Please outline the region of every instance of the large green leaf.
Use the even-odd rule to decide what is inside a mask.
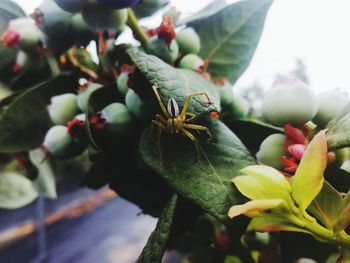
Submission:
[[[0,208],[10,209],[14,209],[22,207],[32,202],[36,199],[38,195],[34,188],[34,187],[31,181],[22,175],[15,172],[2,172],[0,175]]]
[[[332,120],[328,123],[327,127],[328,129],[327,133],[328,145],[330,150],[334,150],[350,146],[350,103],[348,104],[347,104],[342,112]]]
[[[173,222],[174,214],[177,202],[177,196],[175,193],[170,200],[168,204],[162,213],[158,221],[157,225],[155,229],[152,233],[148,241],[141,254],[137,260],[138,263],[161,263],[165,248],[171,229],[172,224]]]
[[[321,221],[324,226],[332,230],[334,224],[337,220],[339,216],[341,209],[342,202],[342,198],[338,191],[334,189],[332,185],[325,181],[323,187],[320,192],[316,197],[311,203],[308,209],[319,221]]]
[[[215,137],[209,142],[201,141],[201,160],[197,161],[197,154],[191,141],[184,139],[180,136],[162,136],[162,141],[161,148],[164,158],[163,165],[160,161],[159,153],[152,137],[150,129],[146,130],[141,138],[140,148],[141,154],[145,162],[166,180],[178,193],[197,205],[223,223],[228,223],[229,219],[227,215],[228,210],[233,205],[243,203],[243,197],[234,187],[231,181],[239,172],[243,168],[250,165],[255,164],[255,161],[241,142],[226,126],[219,121],[215,120],[210,120],[206,125]]]
[[[200,56],[209,61],[209,66],[208,70],[212,75],[222,77],[227,77],[233,84],[245,70],[249,64],[255,51],[264,26],[264,22],[272,0],[245,0],[231,5],[221,10],[213,15],[197,21],[187,24],[196,30],[201,39],[201,45]]]
[[[46,107],[49,103],[52,96],[71,91],[79,84],[76,79],[70,75],[66,74],[63,74],[59,76],[32,88],[20,91],[0,102],[0,152],[14,152],[32,149],[40,145],[43,140],[45,134],[50,125],[50,122]]]
[[[189,106],[188,111],[195,114],[201,114],[207,112],[220,110],[220,102],[217,87],[203,77],[191,70],[177,69],[164,62],[156,56],[146,54],[135,49],[130,49],[128,52],[137,67],[148,80],[152,84],[157,83],[161,97],[167,101],[171,98],[174,98],[181,108],[182,107],[187,96],[195,92],[207,92],[209,97],[213,103],[209,103],[205,96],[196,96],[192,98]]]

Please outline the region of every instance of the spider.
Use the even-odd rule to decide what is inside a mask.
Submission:
[[[163,156],[160,143],[160,137],[162,131],[166,132],[172,135],[177,134],[181,135],[186,138],[190,139],[194,144],[197,155],[197,159],[200,160],[200,147],[199,140],[188,130],[204,131],[208,136],[208,140],[212,139],[213,137],[208,128],[204,126],[188,123],[190,121],[196,118],[198,116],[187,111],[189,104],[191,98],[195,96],[206,96],[209,104],[213,103],[206,92],[199,92],[193,93],[188,95],[185,100],[184,105],[180,113],[179,107],[177,103],[174,98],[170,98],[168,102],[166,107],[164,103],[157,90],[158,88],[156,82],[152,87],[163,114],[164,116],[160,114],[156,114],[154,120],[152,120],[153,126],[157,126],[157,141],[158,149],[160,157],[160,162],[163,163]]]

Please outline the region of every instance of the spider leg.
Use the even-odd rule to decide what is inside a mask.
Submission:
[[[191,117],[184,121],[190,121],[196,118],[197,116],[198,115],[188,112],[186,112],[186,116],[187,116]]]
[[[188,131],[184,129],[182,131],[182,135],[183,135],[193,141],[197,155],[197,160],[200,161],[201,151],[200,145],[198,140],[193,134]]]
[[[207,93],[208,92],[196,92],[198,93],[193,93],[187,96],[185,100],[183,108],[180,115],[183,121],[185,121],[186,115],[187,110],[189,105],[190,99],[195,96],[202,96],[200,95],[206,96],[206,97],[208,101],[208,103],[210,103],[211,104],[212,102]]]
[[[186,128],[195,130],[199,131],[197,130],[204,131],[208,136],[208,140],[210,140],[214,137],[213,136],[207,127],[199,125],[184,123],[184,128]]]
[[[169,118],[170,117],[168,112],[167,111],[163,101],[160,96],[157,90],[158,88],[158,86],[155,82],[154,85],[153,84],[152,88],[155,94],[157,100],[159,104],[162,111],[166,117],[167,118]]]
[[[157,137],[156,142],[159,154],[160,159],[160,163],[163,164],[163,154],[161,148],[161,131],[166,129],[166,126],[162,125],[164,124],[157,120],[152,120],[152,128],[153,130],[153,126],[157,126]]]
[[[167,121],[162,115],[158,114],[156,114],[155,119],[155,120],[161,122],[165,127],[167,125]]]

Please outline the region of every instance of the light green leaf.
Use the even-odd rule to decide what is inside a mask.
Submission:
[[[55,78],[31,88],[24,90],[22,90],[6,98],[0,102],[0,152],[15,152],[32,149],[38,147],[43,140],[44,136],[50,125],[50,121],[46,107],[49,103],[51,97],[60,94],[71,91],[78,85],[77,80],[72,76],[65,74],[61,74]]]
[[[32,183],[30,180],[20,174],[13,172],[2,172],[0,175],[0,208],[9,209],[14,209],[22,207],[31,203],[38,197],[38,193],[36,192]]]
[[[174,194],[160,216],[156,227],[149,238],[146,245],[143,250],[136,262],[139,263],[161,263],[165,248],[171,229],[172,225],[178,198],[176,194]]]
[[[243,203],[245,200],[237,190],[232,185],[231,181],[239,172],[243,168],[256,163],[254,159],[235,135],[223,124],[219,121],[211,120],[204,124],[210,130],[214,137],[209,143],[204,140],[200,140],[201,150],[201,160],[197,162],[197,155],[192,142],[180,136],[172,136],[162,135],[161,148],[164,158],[163,166],[160,162],[159,153],[149,128],[144,132],[141,138],[140,149],[142,157],[146,163],[165,179],[165,181],[173,187],[175,191],[200,207],[218,220],[224,223],[232,222],[227,215],[229,208],[233,205]]]
[[[226,77],[233,83],[238,79],[248,66],[256,49],[261,34],[263,29],[266,15],[273,0],[246,0],[232,4],[216,13],[206,18],[187,24],[196,30],[200,37],[201,43],[200,57],[209,61],[209,66],[208,70],[213,76]]]
[[[341,210],[342,198],[340,194],[332,185],[325,181],[323,186],[320,192],[312,202],[308,208],[308,211],[312,213],[325,227],[332,230],[335,222],[338,220],[339,214]]]
[[[330,150],[334,150],[339,149],[350,146],[350,103],[345,106],[343,111],[341,113],[328,123],[327,128],[328,128],[327,132],[327,136],[328,144]]]
[[[136,66],[152,85],[156,83],[159,88],[158,90],[161,97],[166,101],[173,97],[182,109],[186,96],[187,96],[195,92],[207,92],[209,97],[213,103],[208,103],[206,96],[196,96],[191,99],[188,111],[197,115],[200,114],[212,111],[220,111],[220,100],[217,87],[203,77],[191,70],[177,69],[164,62],[155,56],[146,54],[135,49],[130,49],[128,52]]]
[[[56,185],[56,183],[54,173],[51,167],[50,162],[51,161],[46,158],[46,155],[41,148],[39,148],[29,152],[29,157],[31,161],[37,168],[39,172],[38,177],[33,183],[36,190],[39,194],[41,196],[42,196],[53,199],[57,198]]]
[[[292,179],[292,196],[295,201],[299,207],[301,211],[305,211],[312,201],[318,194],[323,186],[324,178],[324,172],[327,165],[328,159],[327,144],[324,130],[316,134],[306,149],[296,172]]]

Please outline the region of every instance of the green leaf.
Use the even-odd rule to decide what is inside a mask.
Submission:
[[[159,0],[155,1],[151,0],[143,0],[145,1],[140,1],[139,3],[132,7],[133,11],[134,11],[137,18],[142,18],[147,17],[152,15],[160,9],[166,6],[169,2],[169,0]]]
[[[0,71],[2,71],[5,67],[10,65],[15,62],[17,51],[17,49],[13,48],[7,48],[3,46],[4,45],[0,43],[0,58],[1,56],[0,65]],[[2,76],[1,79],[3,78]]]
[[[149,238],[146,245],[143,250],[141,254],[137,260],[137,263],[161,263],[165,248],[170,232],[173,221],[175,210],[177,203],[177,196],[175,193],[170,200],[167,206],[162,213],[159,219],[156,227]]]
[[[299,207],[301,211],[305,211],[312,201],[318,194],[322,188],[324,180],[324,172],[327,165],[328,158],[327,145],[326,140],[325,133],[326,132],[322,131],[316,134],[306,149],[294,176],[293,175],[291,186],[292,184],[292,196],[296,203]]]
[[[334,225],[338,218],[341,210],[342,198],[340,194],[332,185],[325,181],[323,187],[320,192],[312,202],[308,208],[308,211],[312,213],[325,227],[332,230]]]
[[[31,181],[25,177],[17,173],[13,172],[2,172],[0,175],[0,208],[9,209],[14,209],[22,207],[29,204],[35,200],[38,196],[38,194],[35,190],[33,185]]]
[[[43,140],[46,132],[50,125],[50,121],[46,107],[49,103],[52,96],[71,91],[78,86],[78,81],[73,77],[67,74],[63,74],[59,76],[36,86],[16,93],[11,96],[6,98],[0,102],[0,152],[15,152],[32,149],[38,147]]]
[[[171,98],[174,98],[181,109],[187,96],[195,92],[207,92],[209,97],[213,103],[209,103],[205,96],[196,96],[191,99],[188,111],[197,115],[200,114],[212,111],[220,111],[220,101],[217,87],[203,77],[191,70],[178,69],[171,66],[155,56],[146,54],[135,49],[130,49],[128,52],[134,62],[143,75],[148,79],[149,83],[153,85],[154,83],[158,84],[160,96],[167,101]]]
[[[250,165],[256,164],[254,159],[236,136],[223,124],[219,121],[215,120],[210,120],[206,125],[212,133],[214,137],[210,142],[201,141],[201,160],[197,161],[197,155],[192,142],[179,136],[162,136],[162,141],[161,148],[164,158],[163,166],[160,162],[159,153],[152,137],[150,129],[147,129],[141,137],[140,148],[141,154],[145,162],[159,174],[181,195],[197,205],[221,222],[228,223],[230,220],[227,215],[229,208],[233,205],[242,203],[244,199],[240,193],[234,187],[231,182],[234,177],[238,175],[241,169]]]
[[[327,128],[328,128],[327,135],[328,145],[330,150],[334,150],[339,149],[350,146],[350,103],[345,106],[343,111],[341,113],[328,123]]]
[[[55,177],[54,173],[50,164],[50,159],[49,161],[46,157],[46,153],[40,148],[39,148],[29,152],[29,157],[31,161],[37,168],[39,172],[38,177],[34,182],[34,187],[41,197],[42,196],[53,199],[57,198],[56,185]]]
[[[253,153],[257,153],[261,144],[264,140],[266,138],[270,135],[278,133],[283,133],[283,129],[258,121],[244,120],[233,120],[225,123],[240,139],[249,150]]]
[[[256,49],[261,34],[263,29],[266,15],[273,0],[246,0],[232,4],[227,7],[222,9],[213,15],[201,20],[187,24],[194,28],[201,38],[201,49],[199,54],[201,58],[208,60],[209,64],[208,70],[213,76],[222,77],[227,77],[233,84],[248,66]]]
[[[344,198],[341,201],[339,205],[340,205],[340,208],[336,218],[335,223],[333,228],[335,232],[338,232],[343,230],[349,226],[350,222],[350,191],[348,191]]]

